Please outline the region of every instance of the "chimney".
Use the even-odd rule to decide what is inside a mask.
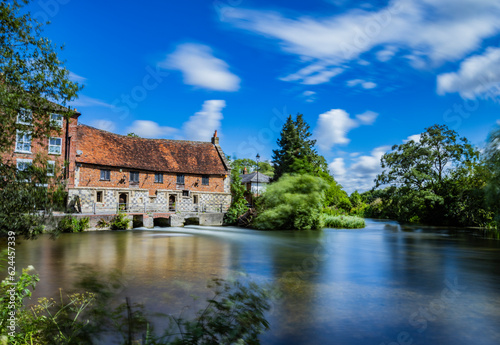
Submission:
[[[244,167],[243,174],[247,174],[247,169],[248,168]]]
[[[213,143],[211,144],[218,145],[219,143],[219,137],[217,135],[217,130],[215,130],[214,135],[212,138],[211,142]]]

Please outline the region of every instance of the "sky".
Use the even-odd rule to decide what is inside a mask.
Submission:
[[[43,34],[55,43],[66,45],[59,55],[65,61],[72,79],[85,86],[72,106],[82,113],[79,122],[120,134],[135,133],[143,137],[209,141],[216,129],[225,154],[240,158],[254,158],[258,152],[263,160],[271,159],[283,124],[288,115],[302,114],[311,128],[319,153],[325,157],[335,178],[348,193],[370,189],[376,176],[381,172],[380,157],[394,145],[418,138],[418,134],[434,124],[445,124],[481,148],[491,130],[500,123],[500,0],[403,0],[381,1],[319,0],[220,0],[160,1],[34,0],[28,10],[39,21],[52,21]]]

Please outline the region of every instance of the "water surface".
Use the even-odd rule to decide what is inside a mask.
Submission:
[[[63,235],[56,241],[43,237],[35,241],[23,241],[17,247],[17,268],[34,265],[42,280],[37,285],[35,296],[52,296],[59,288],[70,289],[76,277],[75,265],[87,264],[102,272],[117,269],[123,272],[125,288],[117,297],[131,296],[134,302],[144,303],[150,312],[190,313],[202,304],[202,300],[193,301],[192,295],[204,297],[210,295],[205,283],[214,277],[226,278],[246,274],[259,283],[273,283],[277,289],[268,318],[272,329],[261,337],[263,344],[455,344],[500,344],[500,242],[434,228],[402,228],[397,222],[368,220],[366,230],[340,230],[328,229],[318,232],[264,232],[232,228],[199,227],[171,228],[111,232],[107,231]]]

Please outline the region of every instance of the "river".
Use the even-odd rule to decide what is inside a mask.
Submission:
[[[342,230],[328,229],[312,232],[265,232],[226,227],[220,228],[192,226],[181,228],[156,228],[152,230],[109,231],[63,234],[55,241],[43,236],[35,241],[22,241],[17,245],[16,264],[18,268],[33,265],[41,278],[34,296],[54,296],[60,289],[69,290],[77,277],[77,265],[86,264],[101,272],[117,269],[122,272],[124,288],[119,294],[120,299],[130,295],[133,302],[143,303],[150,312],[185,313],[195,310],[209,293],[205,283],[214,277],[229,278],[244,275],[259,283],[272,283],[281,293],[272,302],[272,310],[267,314],[272,329],[261,336],[262,344],[371,344],[375,345],[416,344],[500,344],[500,241],[480,238],[461,232],[453,232],[443,228],[401,227],[397,222],[367,220],[367,228],[358,230]],[[201,296],[201,300],[193,301],[192,295]]]

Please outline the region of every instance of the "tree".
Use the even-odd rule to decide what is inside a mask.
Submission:
[[[263,195],[259,212],[254,224],[256,228],[264,230],[303,230],[318,229],[322,228],[322,222],[321,213],[324,201],[324,191],[327,186],[323,179],[315,176],[307,175],[290,175],[286,174],[276,182],[269,185]]]
[[[377,186],[386,185],[404,186],[416,190],[421,190],[429,187],[436,191],[440,188],[444,179],[450,176],[451,172],[459,168],[467,168],[464,172],[471,169],[478,160],[479,152],[470,144],[466,138],[458,138],[458,134],[444,125],[434,125],[422,133],[418,142],[412,140],[400,145],[394,145],[391,153],[386,153],[381,160],[382,168],[389,169],[378,176],[376,182]]]
[[[325,159],[317,153],[315,146],[316,140],[311,140],[310,126],[304,120],[302,114],[297,114],[295,121],[290,114],[286,122],[283,127],[280,136],[277,142],[279,148],[273,151],[274,179],[277,180],[284,174],[311,174],[315,175],[322,171],[328,173],[327,165]]]
[[[17,132],[28,133],[33,140],[46,138],[61,130],[51,118],[53,112],[69,117],[72,112],[65,104],[75,98],[81,86],[69,80],[69,72],[58,58],[56,51],[61,49],[42,36],[43,25],[30,17],[30,13],[24,10],[24,6],[28,5],[29,0],[4,2],[0,3],[0,49],[1,53],[0,68],[0,106],[2,114],[0,119],[0,177],[0,232],[4,233],[8,230],[13,230],[28,237],[34,236],[41,229],[42,221],[39,210],[44,210],[47,215],[51,210],[51,190],[40,186],[52,184],[57,177],[48,180],[46,157],[37,157],[32,167],[26,168],[25,172],[17,172],[16,163],[7,153],[15,146]]]
[[[386,169],[376,179],[377,187],[383,185],[395,187],[388,190],[386,202],[391,208],[398,219],[404,221],[454,225],[481,225],[488,221],[489,215],[484,209],[483,202],[484,195],[481,189],[484,184],[480,170],[478,150],[471,145],[466,138],[459,138],[457,133],[443,125],[434,125],[421,134],[419,142],[412,140],[400,145],[394,145],[391,152],[384,155],[381,160],[382,167]]]
[[[131,132],[126,135],[129,137],[141,138],[140,137],[140,136],[132,132]]]
[[[232,202],[224,218],[224,224],[229,225],[233,225],[237,224],[239,217],[248,211],[247,202],[245,198],[245,194],[246,190],[244,185],[241,182],[241,178],[238,170],[233,168],[231,174],[231,184]]]
[[[485,165],[487,177],[486,195],[488,203],[496,216],[497,224],[500,224],[500,127],[496,127],[489,135],[485,152]]]

